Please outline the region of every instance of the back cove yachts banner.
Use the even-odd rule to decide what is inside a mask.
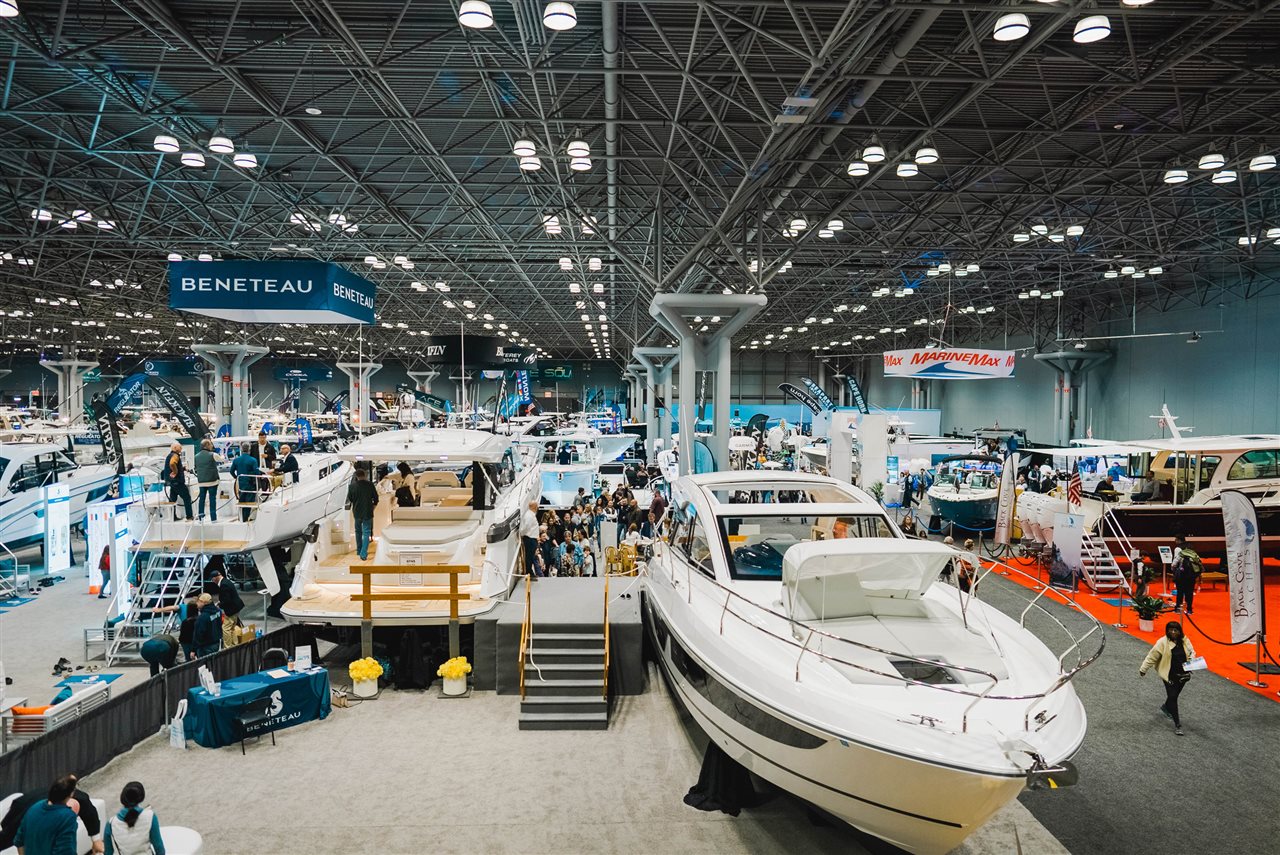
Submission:
[[[965,349],[953,348],[919,348],[885,352],[883,356],[884,362],[884,376],[920,379],[983,379],[1014,377],[1015,352],[1006,350]]]
[[[334,263],[315,261],[269,261],[242,260],[219,262],[173,262],[169,264],[170,308],[241,323],[365,324],[373,324],[376,289],[374,284]]]

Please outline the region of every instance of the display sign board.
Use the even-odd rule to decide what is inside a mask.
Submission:
[[[305,364],[289,366],[285,365],[277,365],[273,371],[273,376],[276,380],[306,382],[327,381],[333,379],[333,369],[321,363],[305,363]]]
[[[44,488],[45,496],[45,568],[48,576],[67,572],[70,568],[70,498],[68,485],[63,483],[49,485]]]
[[[883,354],[884,376],[923,379],[981,379],[1014,377],[1015,352],[1006,350],[964,349],[952,348],[919,348],[890,351]]]
[[[208,367],[204,360],[194,357],[187,359],[147,359],[142,364],[142,373],[148,376],[157,377],[199,377],[206,371]]]
[[[853,406],[863,413],[870,413],[870,411],[860,387],[855,378],[850,375],[846,375],[845,382],[850,396],[850,400]]]
[[[418,355],[427,362],[434,364],[453,365],[464,365],[468,368],[483,369],[497,369],[506,366],[505,349],[505,340],[496,336],[469,335],[436,335],[423,337],[425,341],[420,339]]]
[[[1237,490],[1223,490],[1220,494],[1224,524],[1229,586],[1232,643],[1240,643],[1259,637],[1265,630],[1263,611],[1263,581],[1261,572],[1259,534],[1256,511],[1248,496]]]
[[[181,261],[169,263],[170,308],[241,323],[370,324],[374,322],[376,285],[332,262],[243,260],[218,262]]]

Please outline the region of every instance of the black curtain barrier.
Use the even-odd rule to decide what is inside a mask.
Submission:
[[[167,670],[140,685],[113,695],[107,703],[76,720],[49,732],[0,756],[0,797],[13,793],[44,789],[59,776],[69,773],[85,776],[103,767],[114,757],[125,753],[143,740],[160,732],[189,689],[199,684],[198,667],[207,664],[218,681],[258,671],[264,651],[278,646],[293,655],[297,646],[312,644],[314,661],[318,661],[314,647],[314,633],[307,628],[289,625],[253,640],[221,651],[217,654]]]

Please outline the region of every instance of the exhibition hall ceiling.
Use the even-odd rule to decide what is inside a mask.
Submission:
[[[840,354],[1034,334],[1042,343],[1126,327],[1132,314],[1203,305],[1208,328],[1217,325],[1218,304],[1272,290],[1280,276],[1280,3],[1121,0],[1034,2],[597,0],[577,3],[293,0],[0,0],[0,94],[0,338],[10,353],[47,346],[111,353],[179,353],[193,341],[251,341],[290,356],[416,357],[423,334],[495,333],[551,356],[627,359],[633,346],[668,343],[647,310],[657,291],[766,293],[770,304],[737,338],[738,346]],[[166,263],[180,259],[332,259],[378,284],[378,321],[371,327],[247,327],[168,311]]]

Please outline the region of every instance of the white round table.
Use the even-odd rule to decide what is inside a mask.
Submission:
[[[201,855],[203,844],[202,837],[199,832],[189,828],[178,826],[162,826],[160,830],[167,855]]]

